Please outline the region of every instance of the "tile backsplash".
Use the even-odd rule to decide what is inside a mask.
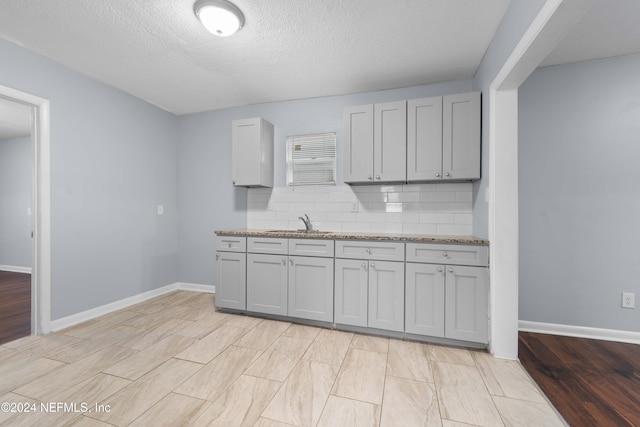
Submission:
[[[472,183],[448,183],[446,184],[417,184],[350,186],[346,185],[328,186],[311,186],[264,188],[249,188],[248,196],[247,228],[272,229],[297,229],[304,228],[304,223],[297,217],[308,214],[314,229],[330,231],[399,233],[411,234],[472,235]]]

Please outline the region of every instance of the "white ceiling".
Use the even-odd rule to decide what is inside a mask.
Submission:
[[[510,0],[324,0],[320,1],[282,0],[233,0],[245,13],[246,26],[233,37],[218,38],[210,34],[199,24],[192,11],[194,0],[1,0],[0,5],[0,36],[176,114],[182,114],[256,103],[370,91],[473,77]],[[541,65],[551,65],[631,54],[640,52],[640,0],[599,0]],[[24,110],[19,107],[15,117],[5,107],[1,111],[0,128],[13,132],[5,122],[20,123],[24,133]]]
[[[597,0],[591,8],[569,33],[548,56],[541,65],[547,66],[640,53],[640,0]]]
[[[249,104],[378,90],[473,77],[510,0],[267,0],[232,0],[245,14],[245,28],[229,38],[218,38],[204,29],[193,13],[193,0],[4,0],[0,4],[0,36],[172,112],[182,114]]]

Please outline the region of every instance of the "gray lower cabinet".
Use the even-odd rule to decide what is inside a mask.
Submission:
[[[348,259],[341,259],[335,258],[335,294],[334,317],[335,323],[340,324],[366,327],[368,323],[368,287],[369,280],[368,265],[367,261]]]
[[[287,255],[258,254],[250,253],[247,254],[246,301],[246,311],[279,315],[287,315],[288,264]]]
[[[445,338],[484,343],[488,343],[488,308],[489,286],[489,273],[487,268],[479,267],[450,265],[442,268],[446,268],[445,291]]]
[[[484,267],[406,263],[406,322],[405,329],[408,333],[482,343],[488,343],[488,304],[489,284],[488,269]]]
[[[369,293],[368,326],[374,328],[401,332],[404,331],[404,324],[405,320],[404,311],[405,294],[404,289],[404,262],[377,261],[369,261]]]
[[[246,310],[246,254],[237,252],[226,252],[218,251],[216,254],[216,264],[217,276],[215,302],[217,307],[241,310]]]
[[[445,274],[444,267],[440,265],[412,263],[406,263],[406,320],[405,329],[407,333],[439,337],[444,337],[445,333]]]
[[[333,258],[329,258],[298,256],[289,256],[288,289],[288,316],[306,319],[328,322],[333,322],[333,287],[334,265]]]
[[[336,259],[335,290],[335,323],[340,324],[374,328],[402,332],[404,328],[404,262],[354,260],[348,259]]]

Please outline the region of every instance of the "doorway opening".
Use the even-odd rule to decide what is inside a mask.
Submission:
[[[24,104],[0,98],[0,345],[31,334],[31,270],[33,254],[32,241],[32,178],[33,174],[32,147],[32,107]]]
[[[31,225],[32,229],[31,256],[31,311],[30,334],[44,334],[50,332],[51,314],[50,286],[51,282],[51,256],[50,249],[51,245],[50,214],[50,124],[49,101],[31,94],[8,87],[0,85],[0,97],[2,101],[12,102],[27,108],[31,114],[31,188]]]

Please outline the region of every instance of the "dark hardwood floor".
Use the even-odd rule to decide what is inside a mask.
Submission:
[[[640,426],[640,345],[524,332],[519,332],[519,358],[522,364],[570,426]]]
[[[0,345],[7,342],[29,335],[31,331],[31,274],[0,271]]]

